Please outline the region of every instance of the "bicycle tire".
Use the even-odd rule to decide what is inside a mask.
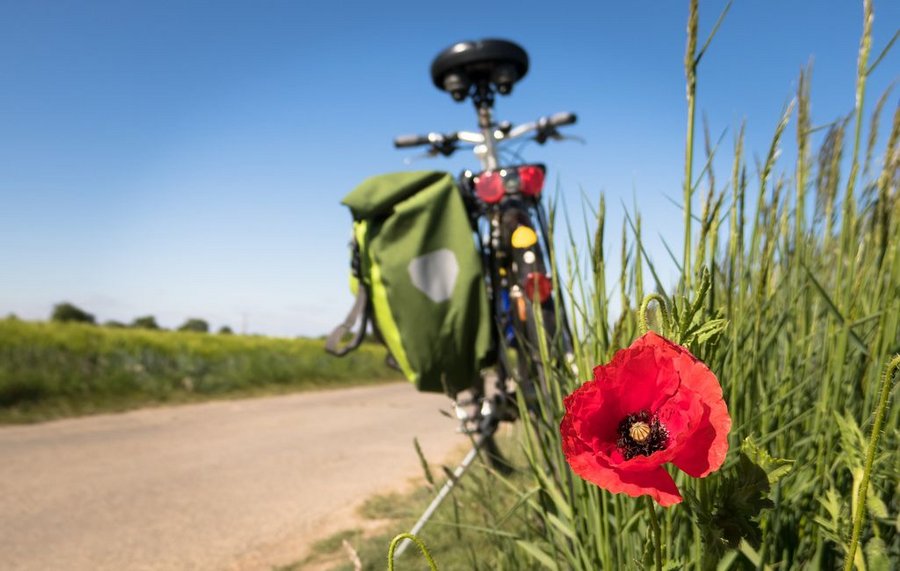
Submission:
[[[514,311],[517,339],[516,348],[519,383],[523,390],[536,394],[525,396],[532,401],[539,391],[546,396],[548,381],[540,349],[542,341],[546,343],[550,362],[558,361],[564,351],[558,346],[568,338],[563,331],[567,328],[563,320],[557,320],[556,305],[547,274],[547,260],[531,215],[523,204],[509,209],[504,213],[505,234],[511,236],[507,242],[513,254],[511,266],[513,282],[518,286],[520,295],[516,299],[517,306]],[[529,282],[536,274],[547,281],[547,296],[539,295],[537,284],[532,283],[532,296],[527,295]],[[533,237],[533,243],[517,244],[513,243],[513,233],[522,231],[523,226]],[[547,236],[543,236],[545,245],[548,241]],[[538,308],[541,319],[537,320]]]
[[[490,434],[481,436],[481,441],[480,448],[489,466],[502,475],[510,475],[515,469],[499,445],[495,433]]]
[[[527,203],[515,201],[506,204],[500,219],[500,250],[498,258],[502,262],[489,265],[494,271],[491,283],[500,290],[499,283],[516,293],[514,304],[504,310],[495,298],[495,314],[497,330],[496,362],[500,379],[515,378],[518,392],[524,397],[529,416],[534,419],[539,412],[538,398],[547,398],[548,384],[540,353],[541,340],[547,340],[551,361],[563,362],[560,358],[568,338],[563,310],[561,320],[557,320],[556,303],[551,294],[542,302],[538,300],[529,301],[522,296],[529,274],[536,272],[546,275],[549,264],[537,234],[535,221]],[[499,420],[516,420],[520,415],[515,395],[502,392],[494,397],[507,400],[503,402],[493,402],[491,408],[494,425],[479,427],[483,455],[489,466],[506,475],[512,471],[512,465],[495,435]],[[515,248],[513,233],[523,226],[534,237],[532,241],[526,241],[523,248]],[[512,327],[510,344],[504,329]],[[540,308],[541,324],[535,317],[536,308]],[[542,221],[538,219],[542,233],[544,229]],[[543,243],[548,244],[547,236],[543,235]]]

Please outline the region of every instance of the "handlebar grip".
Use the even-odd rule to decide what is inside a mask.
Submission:
[[[402,135],[394,138],[394,144],[395,148],[412,147],[426,145],[430,143],[428,136],[422,135]]]
[[[554,127],[558,126],[574,124],[577,120],[577,116],[573,113],[569,112],[561,112],[553,115],[548,118],[549,125]]]

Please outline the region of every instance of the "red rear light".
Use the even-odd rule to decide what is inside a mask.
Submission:
[[[520,184],[520,189],[523,194],[533,196],[537,196],[541,193],[544,181],[544,171],[540,167],[532,165],[526,165],[518,168]]]
[[[478,175],[475,181],[476,195],[484,202],[493,204],[498,202],[503,198],[505,191],[504,182],[498,171],[487,171]]]
[[[535,293],[541,303],[546,302],[552,291],[552,285],[550,279],[542,273],[532,272],[527,275],[524,285],[525,292],[528,299],[535,300]]]

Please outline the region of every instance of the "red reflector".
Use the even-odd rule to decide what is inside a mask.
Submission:
[[[544,171],[539,167],[532,165],[518,167],[518,171],[520,182],[520,189],[523,194],[533,196],[537,196],[541,193],[544,181]]]
[[[550,279],[543,273],[532,272],[527,275],[524,285],[525,292],[528,299],[534,300],[536,293],[541,303],[546,302],[552,291],[552,285]],[[537,285],[537,290],[534,289]]]
[[[483,201],[487,203],[496,203],[500,201],[504,195],[505,191],[504,183],[499,172],[487,171],[478,176],[475,182],[476,190],[476,195]]]

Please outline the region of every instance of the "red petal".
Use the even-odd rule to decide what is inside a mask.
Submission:
[[[618,405],[613,395],[607,395],[603,388],[599,383],[591,381],[584,384],[570,395],[566,397],[564,402],[566,411],[564,422],[568,418],[572,433],[580,438],[594,450],[606,449],[610,443],[615,442],[618,423],[622,415]]]
[[[696,427],[673,461],[677,467],[694,477],[703,477],[716,470],[722,465],[728,450],[728,436],[731,426],[731,420],[725,403],[722,396],[722,389],[715,375],[702,362],[694,360],[688,352],[689,360],[683,358],[676,362],[676,367],[679,371],[683,387],[688,391],[695,394],[697,399],[703,406],[703,412],[697,423]]]
[[[574,472],[586,480],[591,482],[612,493],[624,493],[632,497],[638,497],[644,495],[650,495],[659,505],[668,506],[681,502],[682,498],[673,480],[663,467],[658,466],[649,470],[630,471],[613,469],[598,463],[585,462],[580,472],[575,464],[571,464]]]
[[[718,381],[713,373],[685,349],[651,332],[638,339],[628,348],[617,352],[609,364],[594,368],[594,380],[584,384],[565,399],[566,412],[560,426],[564,455],[576,474],[614,493],[625,493],[633,497],[648,495],[663,506],[675,504],[682,499],[671,477],[661,464],[671,462],[691,476],[702,477],[719,468],[728,450],[727,437],[731,423]],[[669,432],[669,442],[665,449],[646,456],[638,456],[626,461],[616,446],[618,425],[625,416],[641,410],[655,412]]]
[[[672,367],[680,380],[679,397],[663,405],[659,412],[662,421],[669,431],[672,439],[668,448],[675,453],[673,461],[677,467],[694,477],[703,477],[718,469],[724,461],[728,448],[728,436],[731,424],[719,381],[704,363],[695,358],[688,350],[650,331],[639,340],[648,346],[653,346],[659,358],[671,361]],[[683,398],[689,399],[691,410],[672,410],[672,406],[683,408]]]
[[[609,364],[594,368],[594,380],[602,384],[604,392],[614,396],[621,409],[620,418],[642,410],[656,411],[666,400],[676,393],[679,385],[679,379],[672,366],[670,357],[667,353],[668,348],[659,341],[667,342],[656,334],[648,333],[637,340],[629,347],[617,352]]]
[[[671,454],[666,460],[671,461],[685,446],[689,445],[691,437],[698,427],[704,411],[703,405],[693,392],[683,389],[661,406],[657,413],[659,420],[666,428],[669,434],[669,441],[666,448]]]
[[[563,435],[563,451],[570,466],[577,475],[613,493],[625,493],[633,497],[649,495],[661,505],[668,507],[683,500],[673,480],[663,467],[658,465],[645,469],[630,470],[612,467],[602,455],[594,454],[588,445],[572,433],[568,415],[563,421],[561,428]]]
[[[687,445],[683,446],[672,462],[681,470],[694,477],[706,476],[711,470],[709,454],[711,446],[715,439],[716,433],[709,420],[709,409],[705,408],[700,427],[692,435]]]
[[[622,471],[618,473],[621,484],[621,491],[632,497],[637,497],[643,495],[649,495],[658,503],[664,507],[680,503],[682,498],[673,479],[663,467],[661,466],[651,470],[635,471]]]

